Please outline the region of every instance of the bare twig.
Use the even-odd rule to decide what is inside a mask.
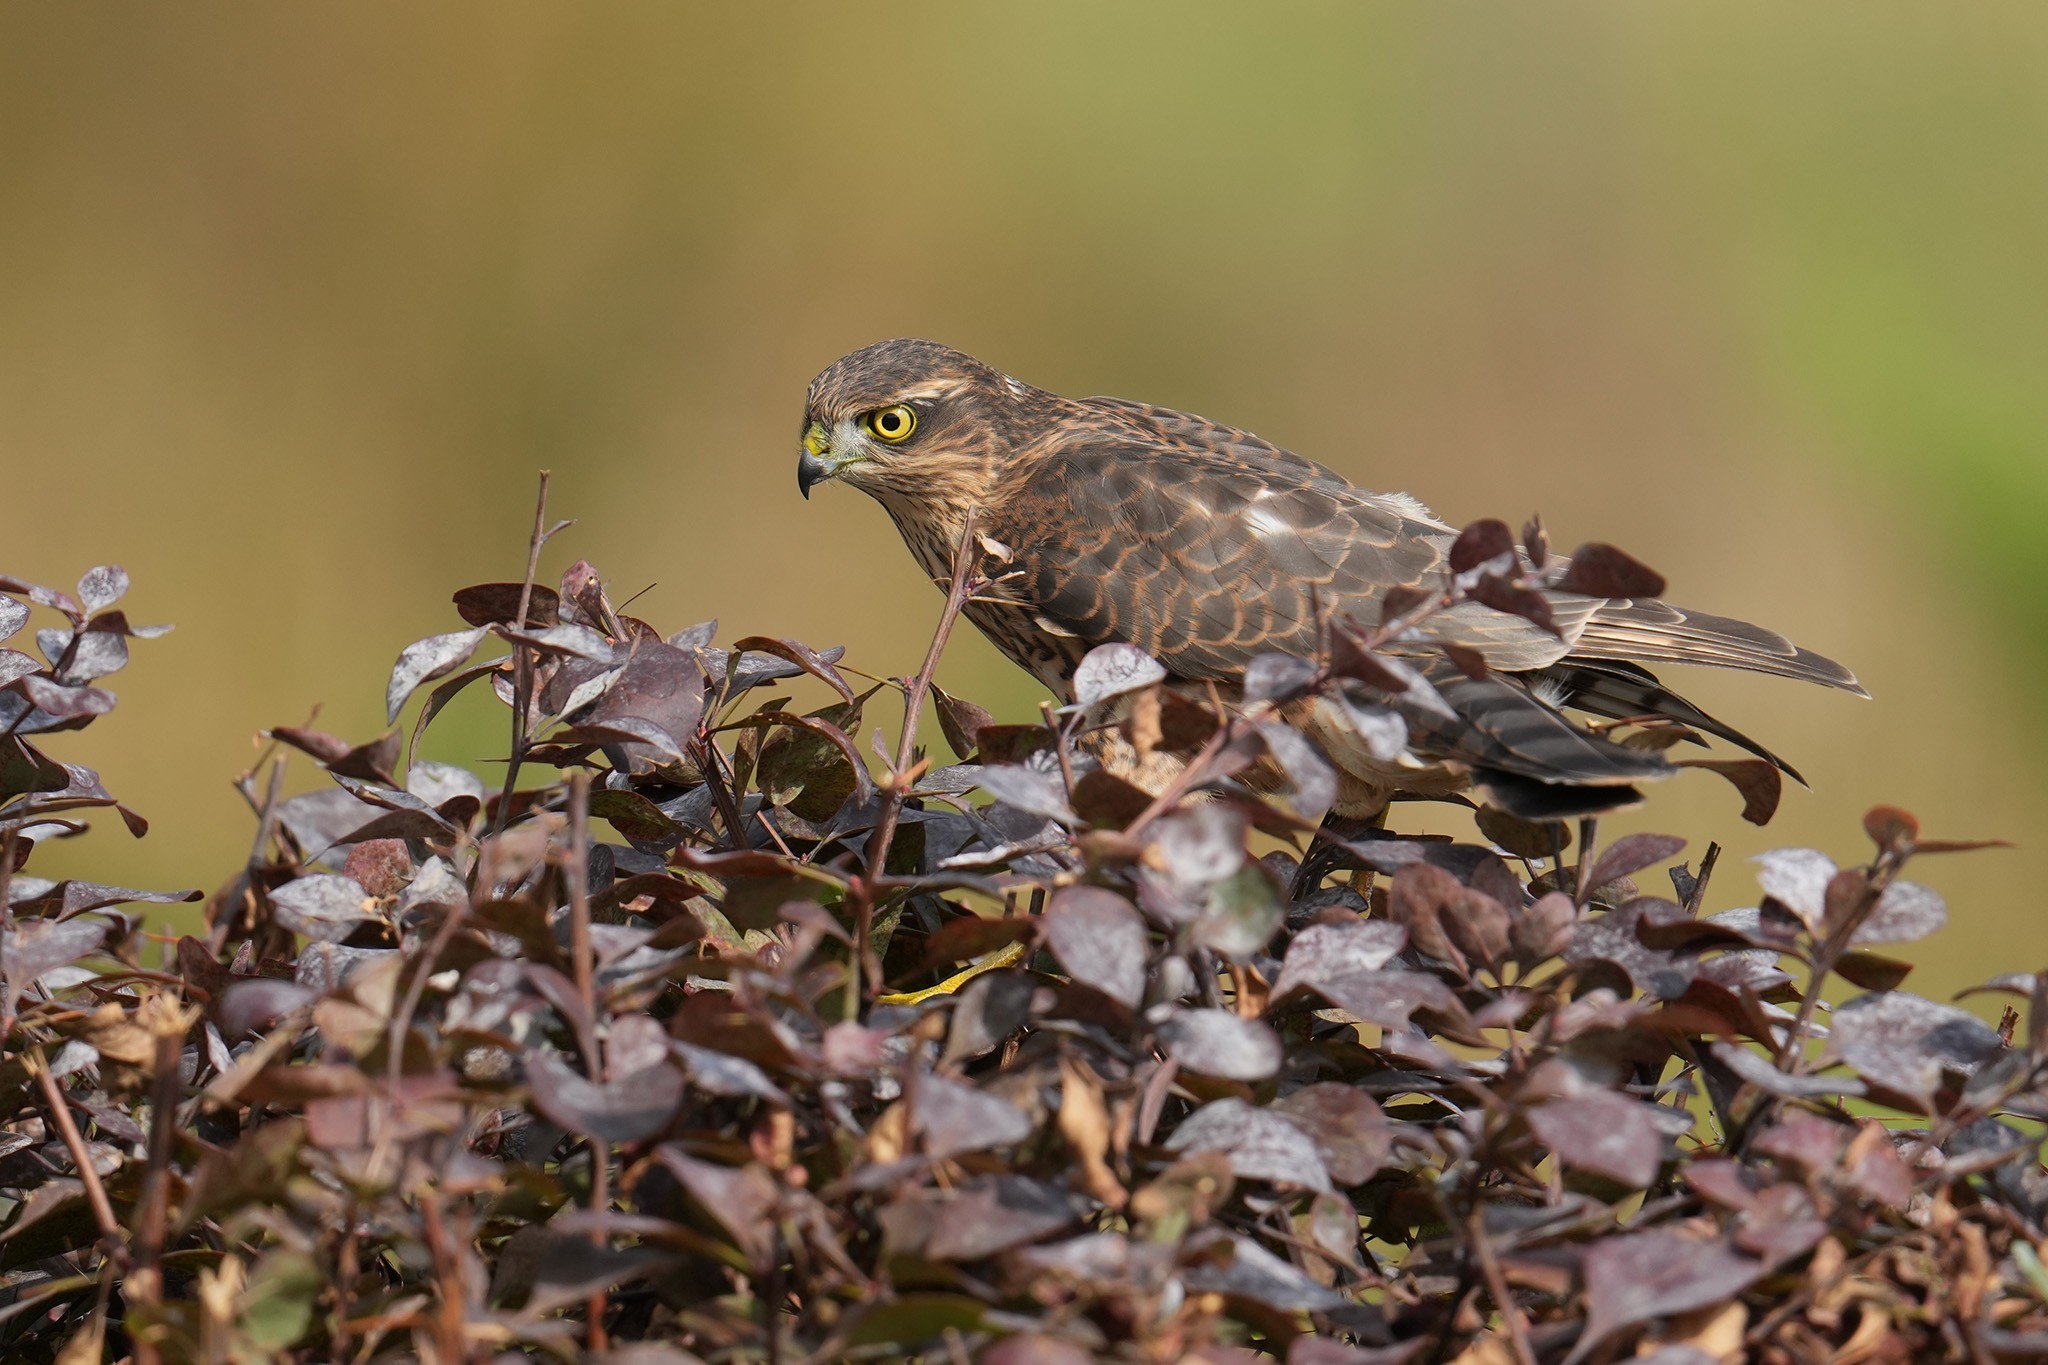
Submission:
[[[414,969],[399,1009],[393,1014],[387,1033],[387,1083],[395,1104],[402,1073],[403,1045],[433,969],[469,910],[469,900],[465,898],[449,906],[441,924]]]
[[[1519,1303],[1515,1300],[1485,1231],[1482,1208],[1475,1206],[1467,1221],[1467,1240],[1480,1268],[1489,1293],[1502,1317],[1518,1365],[1536,1365],[1536,1357],[1529,1335],[1527,1321]]]
[[[563,869],[569,895],[575,979],[586,1019],[596,1019],[594,963],[588,883],[590,835],[589,826],[590,772],[582,768],[571,772],[568,793],[570,840]],[[600,1063],[593,1034],[581,1040],[592,1079],[598,1079]]]
[[[466,1305],[460,1262],[449,1236],[438,1191],[429,1185],[420,1189],[419,1200],[426,1237],[434,1268],[437,1301],[431,1321],[441,1359],[445,1362],[460,1362],[468,1359],[465,1325]]]
[[[1587,905],[1593,888],[1588,883],[1588,878],[1595,865],[1597,818],[1593,816],[1585,816],[1579,822],[1580,849],[1578,861],[1573,874],[1573,893],[1575,905],[1582,911]]]
[[[1053,703],[1049,699],[1040,702],[1041,715],[1046,728],[1053,734],[1055,755],[1061,773],[1063,789],[1070,801],[1073,795],[1075,780],[1069,747],[1069,735],[1066,728],[1059,719]]]
[[[906,689],[904,721],[891,771],[881,786],[878,817],[867,844],[866,873],[854,879],[849,892],[855,901],[854,949],[845,1017],[856,1018],[861,996],[882,990],[882,964],[873,956],[871,940],[875,905],[908,786],[920,716],[943,652],[968,597],[974,556],[976,511],[968,510],[954,555],[953,572],[946,602],[921,669]]]
[[[726,826],[729,843],[736,850],[750,847],[744,831],[744,816],[741,804],[730,783],[723,754],[712,740],[707,737],[693,744],[694,754],[721,819]]]
[[[1721,853],[1721,844],[1711,841],[1702,857],[1699,871],[1695,876],[1691,892],[1687,898],[1686,909],[1689,915],[1697,917],[1703,905],[1707,889]]]
[[[240,901],[236,914],[252,918],[256,901],[254,871],[265,862],[267,850],[275,832],[287,758],[279,753],[272,762],[265,796],[259,806],[251,795],[250,782],[256,769],[243,775],[236,785],[258,814],[258,827],[243,871],[236,883]],[[218,954],[225,946],[236,921],[235,915],[221,914],[215,920],[209,933],[209,949]]]
[[[147,1166],[131,1248],[134,1264],[124,1283],[124,1294],[131,1303],[159,1304],[163,1296],[161,1260],[167,1229],[169,1193],[183,1035],[160,1027],[155,1038],[152,1117]],[[139,1353],[154,1355],[153,1349],[138,1341]]]
[[[1775,1060],[1779,1070],[1798,1071],[1802,1048],[1820,1004],[1824,983],[1851,945],[1854,936],[1872,912],[1902,863],[1889,851],[1881,853],[1871,867],[1858,899],[1838,923],[1826,925],[1816,945],[1807,986],[1795,1019],[1777,1051]]]
[[[11,907],[11,886],[16,844],[16,831],[12,826],[0,832],[0,980],[5,980],[5,937],[13,922]],[[11,1038],[16,1019],[12,1006],[8,1004],[0,1018],[0,1046]]]
[[[589,893],[589,801],[591,777],[586,769],[577,769],[570,774],[569,793],[570,840],[563,867],[570,903],[573,965],[576,985],[584,1009],[579,1026],[587,1073],[594,1084],[602,1082],[603,1072],[595,1032],[597,1007]],[[587,1144],[591,1159],[590,1209],[600,1219],[609,1207],[609,1144],[593,1135]],[[587,1301],[586,1322],[587,1347],[594,1352],[606,1349],[604,1322],[607,1304],[607,1292],[601,1287],[592,1291]],[[593,1227],[590,1236],[594,1246],[603,1249],[607,1238],[601,1227]]]
[[[100,1232],[110,1250],[121,1246],[124,1239],[123,1231],[57,1080],[51,1073],[39,1047],[22,1055],[24,1066],[33,1072],[51,1119],[76,1167]]]
[[[528,723],[533,679],[532,653],[529,647],[515,641],[513,645],[514,684],[512,745],[498,807],[493,819],[492,834],[501,834],[506,827],[520,769],[529,749]],[[545,520],[550,471],[542,470],[540,474],[534,519],[515,628],[522,633],[526,628],[541,550],[549,534]]]

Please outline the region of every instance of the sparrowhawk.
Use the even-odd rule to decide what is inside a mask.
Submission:
[[[1021,382],[963,353],[927,340],[876,343],[836,361],[810,384],[801,438],[800,489],[837,479],[868,492],[887,509],[924,572],[944,583],[971,511],[987,586],[963,613],[1007,656],[1062,694],[1089,649],[1125,641],[1158,658],[1175,686],[1230,691],[1261,652],[1314,656],[1330,612],[1373,626],[1389,590],[1440,585],[1456,531],[1409,494],[1365,492],[1330,470],[1248,432],[1184,412],[1113,398],[1069,399]],[[1452,714],[1411,716],[1406,751],[1389,757],[1364,741],[1341,701],[1315,700],[1290,717],[1321,746],[1339,772],[1338,815],[1376,818],[1394,794],[1444,795],[1474,783],[1507,809],[1537,818],[1594,811],[1634,800],[1634,782],[1673,771],[1665,755],[1615,742],[1566,718],[1565,706],[1612,720],[1658,719],[1719,736],[1792,771],[1765,748],[1661,686],[1646,664],[1708,664],[1809,681],[1864,694],[1852,673],[1764,628],[1647,599],[1549,593],[1555,631],[1470,600],[1432,619],[1407,647],[1433,660],[1428,672]],[[1482,677],[1448,666],[1430,641],[1464,646],[1484,657]]]

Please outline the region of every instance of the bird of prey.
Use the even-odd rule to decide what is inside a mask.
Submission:
[[[868,346],[830,365],[808,387],[798,486],[842,480],[881,502],[926,574],[945,583],[971,512],[986,589],[964,613],[1008,657],[1063,695],[1092,647],[1124,641],[1158,658],[1176,687],[1229,694],[1261,652],[1315,656],[1331,613],[1373,626],[1390,589],[1440,587],[1456,531],[1409,494],[1365,492],[1326,468],[1245,431],[1180,411],[1114,398],[1069,399],[1018,381],[964,353],[928,340],[899,339]],[[1581,815],[1634,802],[1636,782],[1674,771],[1663,754],[1614,742],[1566,718],[1565,707],[1616,720],[1654,718],[1727,739],[1797,775],[1766,749],[1663,687],[1645,665],[1706,664],[1799,679],[1866,695],[1848,670],[1764,628],[1647,599],[1549,593],[1556,631],[1468,600],[1423,625],[1411,651],[1449,710],[1410,710],[1401,751],[1371,742],[1342,698],[1313,698],[1287,717],[1318,743],[1338,771],[1337,816],[1376,819],[1395,795],[1443,796],[1477,784],[1495,805],[1531,820]],[[1477,650],[1488,667],[1476,678],[1453,666],[1430,640]]]

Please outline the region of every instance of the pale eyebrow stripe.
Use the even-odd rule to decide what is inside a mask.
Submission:
[[[902,391],[898,396],[899,401],[936,399],[950,396],[960,391],[963,385],[960,381],[946,381]]]

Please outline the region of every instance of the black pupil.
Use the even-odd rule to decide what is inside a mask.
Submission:
[[[894,411],[885,411],[878,419],[879,425],[884,434],[893,435],[900,430],[902,423],[901,414]]]

